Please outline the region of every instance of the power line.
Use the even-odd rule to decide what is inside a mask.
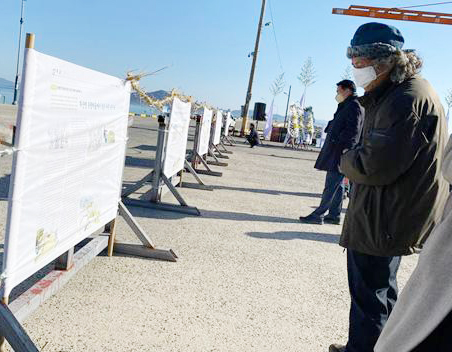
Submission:
[[[280,52],[276,34],[275,25],[273,17],[273,13],[272,9],[271,0],[269,0],[269,4],[270,14],[272,25],[271,25],[274,37],[277,53],[281,70],[282,71],[284,72]]]
[[[418,5],[403,7],[397,7],[395,8],[402,9],[416,8],[423,7],[433,6],[437,5],[452,4],[452,1],[446,1],[448,2],[431,3],[430,4]]]

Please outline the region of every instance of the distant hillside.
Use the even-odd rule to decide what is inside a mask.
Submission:
[[[3,78],[0,78],[0,89],[13,89],[14,85],[14,83],[10,81]]]

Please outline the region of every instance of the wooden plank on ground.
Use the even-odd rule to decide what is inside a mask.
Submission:
[[[154,248],[149,248],[142,245],[135,244],[129,243],[116,243],[114,247],[114,252],[118,253],[146,258],[163,260],[167,261],[176,262],[178,257],[171,249],[167,250],[158,249]]]
[[[22,321],[35,310],[45,301],[56,293],[83,267],[87,264],[108,246],[109,234],[103,234],[96,237],[74,254],[73,261],[73,266],[70,271],[53,270],[24,293],[10,303],[9,307],[19,322]]]

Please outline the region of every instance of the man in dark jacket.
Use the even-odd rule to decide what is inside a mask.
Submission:
[[[355,146],[359,139],[363,119],[364,111],[357,99],[355,84],[349,80],[343,80],[337,84],[337,92],[336,99],[339,104],[333,120],[329,122],[325,131],[327,135],[324,145],[315,164],[315,168],[319,170],[327,171],[324,189],[321,202],[318,208],[312,213],[305,217],[300,217],[301,223],[322,224],[325,222],[335,224],[340,224],[344,189],[342,184],[344,176],[338,169],[340,158],[344,150],[350,149]],[[328,215],[323,216],[328,210]]]
[[[366,92],[360,101],[366,111],[361,141],[357,147],[345,153],[341,158],[340,168],[353,184],[351,198],[339,244],[347,249],[347,265],[351,304],[348,342],[346,346],[330,345],[330,352],[344,351],[349,352],[371,352],[397,300],[398,292],[396,277],[402,255],[408,255],[421,247],[440,218],[448,193],[448,186],[441,174],[441,160],[447,137],[444,112],[438,96],[428,82],[417,75],[422,66],[422,61],[413,50],[402,50],[404,39],[399,30],[394,27],[378,23],[367,23],[359,28],[353,38],[347,54],[352,61],[356,84],[364,88]]]
[[[259,142],[259,137],[258,133],[255,128],[255,126],[252,122],[250,125],[250,131],[248,136],[246,137],[248,142],[249,142],[251,148],[252,148],[256,145],[259,145],[260,141]]]

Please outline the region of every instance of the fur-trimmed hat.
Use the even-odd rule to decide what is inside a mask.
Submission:
[[[364,57],[373,59],[390,56],[390,55],[403,48],[404,43],[404,39],[400,31],[395,27],[380,23],[372,22],[363,25],[358,28],[351,41],[351,45],[347,50],[347,58],[360,57]]]

